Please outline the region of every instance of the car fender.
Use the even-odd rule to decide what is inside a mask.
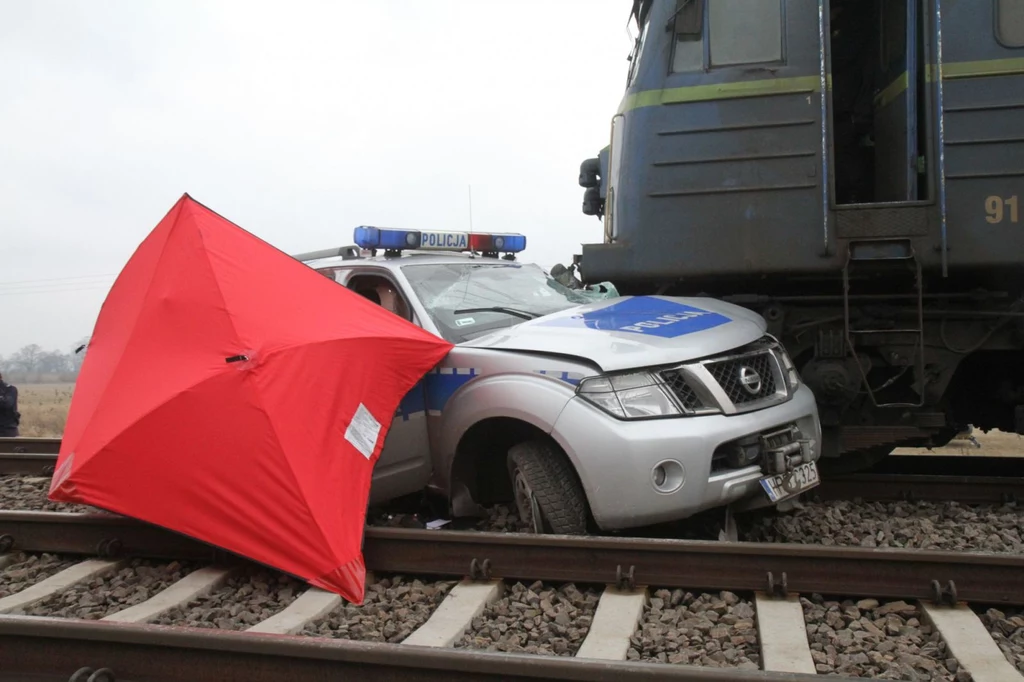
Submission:
[[[459,443],[468,430],[481,421],[492,418],[513,418],[532,425],[545,433],[550,434],[563,408],[574,396],[574,386],[556,378],[537,374],[503,374],[482,377],[466,384],[451,397],[443,412],[439,431],[441,435],[439,444],[442,452],[445,471],[449,471]]]

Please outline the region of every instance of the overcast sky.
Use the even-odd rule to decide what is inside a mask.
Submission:
[[[548,265],[569,260],[583,242],[601,241],[600,221],[580,213],[579,163],[607,144],[610,119],[622,94],[630,45],[627,0],[392,0],[276,3],[208,0],[0,0],[0,355],[30,343],[65,351],[91,331],[108,288],[135,248],[184,192],[289,253],[351,243],[353,226],[363,224],[429,229],[468,229],[467,185],[472,185],[473,225],[477,231],[521,232],[528,236],[526,259]]]

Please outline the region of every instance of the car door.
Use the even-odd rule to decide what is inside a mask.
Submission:
[[[376,504],[424,489],[429,481],[432,471],[427,424],[423,381],[420,381],[404,396],[394,417],[380,457],[375,465],[369,504]],[[366,269],[347,273],[339,271],[335,279],[345,286],[415,324],[415,318],[406,296],[392,276],[387,271]]]

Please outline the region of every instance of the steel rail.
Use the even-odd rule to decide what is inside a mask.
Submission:
[[[118,681],[145,680],[151,682],[278,682],[285,680],[320,682],[342,679],[414,682],[441,680],[459,682],[565,680],[603,682],[675,680],[689,682],[740,680],[811,682],[818,675],[718,669],[650,663],[618,662],[524,654],[509,654],[294,636],[264,635],[151,625],[116,624],[22,616],[0,616],[0,680],[67,680],[80,668],[110,668]],[[839,682],[853,680],[847,677],[830,677]]]
[[[0,552],[17,551],[99,556],[104,558],[117,556],[221,562],[239,561],[243,559],[210,545],[180,534],[126,517],[104,513],[76,513],[5,511],[0,510]]]
[[[992,458],[974,458],[968,463],[959,458],[925,456],[899,459],[912,461],[882,463],[895,471],[884,470],[824,477],[818,488],[811,491],[808,497],[825,500],[858,498],[877,501],[910,500],[921,501],[954,501],[966,504],[1000,504],[1024,499],[1024,459]],[[0,452],[0,475],[52,475],[56,459],[56,454],[16,454]],[[984,471],[989,475],[981,476],[970,475],[970,471]]]
[[[980,473],[986,476],[1015,477],[1024,477],[1024,457],[1010,457],[967,455],[932,455],[901,456],[891,455],[884,458],[869,470],[857,473],[864,473],[922,475],[972,476]]]
[[[1003,504],[1024,500],[1024,477],[929,475],[907,474],[868,474],[843,475],[823,479],[820,485],[808,493],[809,499],[830,500],[859,498],[872,501],[953,501],[965,504]]]
[[[0,453],[26,453],[47,454],[58,455],[62,440],[59,438],[45,438],[23,437],[12,438],[6,437],[0,437]]]
[[[366,529],[363,550],[367,568],[376,572],[599,584],[628,584],[690,589],[813,593],[887,598],[947,600],[951,598],[991,604],[1024,604],[1024,555],[762,543],[740,543],[581,536],[563,536],[375,528]],[[67,514],[48,512],[0,512],[0,551],[12,548],[40,552],[219,560],[234,557],[205,544],[154,526],[106,514]]]
[[[57,457],[55,454],[37,453],[18,453],[0,452],[0,475],[36,475],[47,476],[52,475]]]

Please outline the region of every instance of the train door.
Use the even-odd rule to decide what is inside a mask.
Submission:
[[[937,155],[928,153],[935,146],[929,133],[934,118],[926,67],[932,48],[928,30],[931,0],[829,0],[830,54],[833,88],[831,102],[832,137],[834,146],[833,205],[838,254],[841,260],[845,353],[857,365],[862,390],[874,408],[895,408],[886,415],[875,415],[876,424],[894,419],[895,411],[924,405],[925,361],[925,330],[923,312],[925,271],[934,269],[937,251],[933,239],[939,232],[941,223],[932,180]],[[899,297],[911,304],[897,323],[881,323],[859,304],[869,297]],[[889,354],[867,357],[882,347],[893,349]]]
[[[880,36],[879,55],[880,91],[875,95],[873,105],[875,186],[874,202],[889,202],[912,201],[918,199],[918,131],[918,49],[917,0],[885,0],[880,11]]]
[[[833,82],[831,117],[834,154],[835,204],[839,207],[926,201],[930,199],[928,145],[926,61],[927,57],[926,0],[830,0],[831,69]],[[859,223],[874,222],[862,215]],[[879,225],[878,230],[891,234],[891,230]]]

